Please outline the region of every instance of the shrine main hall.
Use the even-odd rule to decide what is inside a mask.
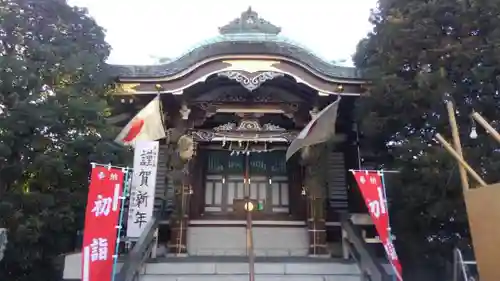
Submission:
[[[177,58],[159,64],[143,66],[111,65],[116,77],[112,121],[119,126],[124,126],[138,111],[159,94],[164,114],[164,122],[168,137],[159,141],[161,145],[155,204],[158,218],[161,222],[159,226],[160,240],[171,253],[182,253],[190,255],[242,255],[246,253],[244,226],[246,219],[242,202],[246,193],[260,208],[252,213],[256,255],[276,256],[287,255],[341,255],[341,239],[340,216],[352,214],[360,221],[367,220],[363,201],[348,169],[359,169],[362,158],[357,128],[353,115],[356,99],[366,92],[366,83],[355,68],[339,66],[322,58],[302,45],[280,35],[281,29],[260,17],[255,11],[248,9],[238,18],[219,28],[219,35],[204,42]],[[337,119],[331,121],[337,132],[331,142],[311,147],[286,161],[285,154],[287,147],[315,114],[341,96]],[[173,155],[179,151],[178,139],[188,135],[193,141],[194,156],[183,164],[175,163]]]
[[[341,66],[322,58],[313,51],[281,34],[281,28],[262,18],[250,8],[234,20],[219,28],[219,34],[190,49],[176,59],[165,59],[154,65],[110,65],[116,86],[111,96],[112,115],[108,121],[118,127],[123,127],[152,100],[159,97],[166,137],[159,140],[154,216],[147,224],[140,238],[130,244],[126,237],[120,237],[119,268],[116,275],[119,281],[198,280],[255,280],[282,280],[291,278],[295,280],[391,280],[384,253],[350,169],[374,169],[370,154],[359,145],[362,138],[354,117],[356,101],[367,92],[367,80],[360,75],[356,68]],[[319,112],[335,101],[339,101],[337,116],[330,121],[336,132],[328,142],[307,147],[286,160],[286,151],[292,141]],[[66,254],[63,280],[80,280],[81,253]],[[252,212],[247,212],[250,201]]]

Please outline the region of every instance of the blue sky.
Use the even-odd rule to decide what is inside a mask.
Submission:
[[[210,1],[196,0],[173,1],[163,0],[68,0],[70,4],[89,8],[89,12],[107,32],[106,39],[114,48],[108,62],[119,64],[150,64],[162,57],[174,58],[199,42],[216,35],[220,27],[237,17],[250,6],[263,18],[282,28],[282,34],[307,46],[321,56],[331,60],[350,59],[359,40],[372,29],[368,21],[370,10],[376,6],[376,0],[309,0],[305,1],[253,0],[214,0]]]

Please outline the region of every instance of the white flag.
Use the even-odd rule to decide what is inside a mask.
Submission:
[[[338,108],[340,100],[340,95],[337,100],[331,104],[326,107],[313,118],[299,134],[295,140],[291,143],[287,150],[286,155],[286,160],[293,156],[296,152],[305,147],[310,146],[316,144],[323,143],[327,141],[333,137],[335,133],[335,128]]]
[[[137,114],[122,130],[115,139],[116,142],[121,144],[134,146],[137,141],[153,141],[167,137],[166,136],[162,120],[162,114],[160,108],[160,100],[158,95],[140,111]]]

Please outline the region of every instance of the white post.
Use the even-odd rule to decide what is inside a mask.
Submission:
[[[342,253],[343,259],[349,259],[349,253],[348,244],[347,246],[345,240],[348,239],[346,231],[342,228],[342,241],[341,239],[342,247]]]
[[[153,244],[151,252],[151,258],[155,259],[157,255],[158,241],[158,229],[156,229],[153,240]]]
[[[7,233],[7,229],[3,228],[0,228],[0,261],[2,260],[4,256],[4,252],[6,248],[8,242]]]

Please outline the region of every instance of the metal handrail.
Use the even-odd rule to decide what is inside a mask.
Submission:
[[[463,255],[459,248],[455,248],[453,252],[453,281],[477,281],[474,277],[470,276],[467,267],[467,265],[474,265],[477,263],[474,261],[466,261],[463,259]],[[459,278],[461,277],[462,279]]]
[[[6,250],[7,245],[8,241],[7,230],[6,228],[0,228],[0,261],[3,259],[5,250]]]
[[[142,234],[139,238],[137,242],[132,249],[128,254],[124,262],[122,267],[118,273],[115,280],[120,281],[133,281],[138,280],[138,276],[141,269],[153,250],[153,247],[155,247],[156,243],[154,243],[156,238],[155,235],[156,230],[158,229],[159,221],[154,215],[151,220],[147,224]]]
[[[369,248],[367,244],[362,237],[360,229],[355,226],[348,215],[341,216],[341,225],[343,230],[347,236],[343,241],[348,247],[350,254],[357,262],[363,275],[365,280],[376,281],[391,281],[392,277],[388,274],[382,265],[378,262],[373,250]]]

